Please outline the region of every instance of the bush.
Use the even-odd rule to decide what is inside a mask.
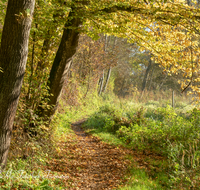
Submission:
[[[177,189],[179,188],[186,189],[192,187],[198,187],[200,179],[199,175],[200,167],[200,126],[199,128],[200,120],[200,110],[194,109],[187,114],[183,114],[178,113],[170,106],[164,107],[160,107],[156,109],[142,107],[137,111],[130,111],[123,112],[115,107],[107,105],[100,108],[100,111],[94,114],[88,121],[86,125],[95,128],[101,128],[101,130],[115,134],[123,142],[133,149],[144,151],[148,150],[168,158],[169,172],[169,176],[171,180],[168,184],[173,184],[173,188]]]

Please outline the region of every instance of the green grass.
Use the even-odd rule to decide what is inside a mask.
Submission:
[[[130,175],[128,184],[123,187],[119,188],[119,190],[151,190],[163,190],[162,186],[159,184],[159,180],[163,180],[160,178],[156,179],[158,180],[153,180],[149,178],[145,171],[140,169],[140,170],[132,168],[130,171]]]
[[[159,107],[159,102],[152,101],[139,108],[139,106],[132,107],[133,103],[131,102],[129,107],[128,101],[122,104],[122,101],[114,105],[109,103],[105,104],[87,120],[84,126],[87,131],[101,138],[103,141],[108,142],[117,146],[122,145],[133,149],[134,150],[146,152],[151,152],[156,155],[160,155],[167,160],[165,166],[154,167],[155,163],[159,163],[157,160],[148,162],[152,168],[152,170],[147,176],[148,180],[151,176],[154,182],[160,176],[166,176],[158,183],[162,184],[162,188],[175,189],[187,189],[192,187],[199,188],[200,180],[200,166],[199,162],[200,158],[200,130],[199,126],[200,122],[200,111],[197,109],[187,109],[187,113],[184,109],[187,107],[194,108],[189,106],[181,104],[183,106],[173,109],[168,105]],[[147,189],[152,187],[143,182],[148,181],[144,179],[142,184],[135,183],[134,189],[140,188]],[[154,168],[158,168],[155,173]],[[160,170],[164,169],[163,172],[158,170]]]

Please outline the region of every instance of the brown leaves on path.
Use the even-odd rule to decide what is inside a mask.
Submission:
[[[67,176],[68,177],[64,180],[65,182],[66,189],[70,189],[77,190],[75,189],[90,190],[113,189],[126,182],[123,178],[127,172],[128,166],[130,165],[130,161],[128,160],[126,155],[131,153],[131,151],[124,148],[118,148],[100,141],[97,137],[91,136],[85,133],[81,128],[81,123],[76,123],[71,125],[76,135],[76,140],[72,139],[67,140],[67,142],[60,142],[59,147],[60,145],[61,154],[54,159],[49,161],[48,166],[48,170],[51,170],[53,172],[58,172],[59,175]]]

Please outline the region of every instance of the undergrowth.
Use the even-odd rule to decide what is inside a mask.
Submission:
[[[41,128],[37,131],[37,136],[30,137],[29,134],[25,133],[19,126],[13,130],[13,137],[9,153],[9,157],[7,165],[6,170],[0,173],[0,189],[30,189],[39,190],[46,189],[44,190],[63,189],[64,185],[62,182],[62,177],[64,180],[68,176],[61,176],[58,172],[48,170],[48,160],[52,159],[60,152],[58,145],[59,140],[64,137],[64,133],[70,131],[69,126],[63,126],[58,130],[53,124],[50,128],[45,130]]]
[[[110,142],[117,138],[119,140],[114,140],[114,144],[122,144],[138,152],[141,152],[146,155],[151,154],[162,157],[168,163],[163,166],[160,166],[162,170],[159,175],[163,175],[163,171],[167,176],[167,180],[160,182],[164,188],[171,189],[199,189],[200,183],[200,165],[199,161],[200,157],[200,130],[199,126],[200,118],[200,111],[195,108],[190,111],[182,112],[180,108],[174,109],[169,106],[158,107],[158,104],[154,104],[155,107],[150,106],[153,102],[150,102],[138,109],[127,107],[127,105],[121,106],[108,104],[102,107],[88,119],[84,126],[87,128],[88,132],[98,135],[103,139]],[[150,177],[156,176],[157,171],[152,170],[149,174]]]

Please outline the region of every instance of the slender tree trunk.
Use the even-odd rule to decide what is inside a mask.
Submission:
[[[28,52],[28,42],[30,31],[33,12],[34,10],[35,0],[9,0],[8,2],[7,11],[4,24],[2,35],[1,45],[0,50],[0,66],[4,72],[0,72],[0,103],[1,107],[0,112],[0,168],[1,170],[5,168],[7,160],[8,152],[10,145],[12,129],[14,119],[17,107],[21,89],[23,79],[25,71],[26,64]],[[28,14],[27,10],[31,10]]]
[[[84,96],[84,98],[86,98],[88,93],[90,89],[90,84],[91,70],[90,66],[91,67],[89,64],[89,72],[88,79],[87,90]]]
[[[41,58],[38,62],[36,69],[36,75],[41,75],[41,72],[42,74],[45,67],[45,59],[46,59],[48,55],[47,55],[50,48],[51,42],[51,38],[50,31],[48,30],[46,38],[44,40],[41,54],[40,56]]]
[[[124,88],[126,81],[126,77],[125,75],[122,83],[121,88],[119,92],[119,95],[122,96],[123,95],[124,96],[123,88]]]
[[[164,78],[160,84],[158,88],[158,92],[162,87],[167,78],[168,74],[166,73],[165,72],[165,77]]]
[[[102,92],[103,88],[104,80],[104,69],[103,71],[101,79],[100,77],[100,81],[99,84],[100,82],[99,86],[99,90],[98,95],[100,96]]]
[[[150,70],[152,65],[152,62],[150,58],[149,62],[148,67],[147,67],[143,81],[142,87],[142,91],[144,91],[145,90],[148,79]]]
[[[31,67],[31,74],[29,80],[29,86],[28,90],[27,99],[30,100],[30,97],[32,85],[34,70],[34,65],[35,51],[35,47],[36,37],[36,33],[34,30],[33,37],[33,41],[32,52]],[[37,29],[37,24],[35,26]]]
[[[50,72],[50,76],[48,80],[49,93],[50,95],[48,105],[51,108],[47,109],[41,109],[39,115],[43,117],[45,121],[51,121],[51,118],[54,114],[57,108],[59,100],[62,90],[65,79],[72,61],[72,58],[75,53],[78,46],[79,34],[79,28],[82,23],[82,22],[79,17],[78,19],[72,10],[69,15],[68,20],[64,27],[65,27],[64,30],[60,45],[53,63],[53,65]]]
[[[40,103],[39,101],[38,103],[37,97],[42,85],[44,82],[43,78],[44,74],[44,70],[46,65],[46,61],[48,58],[48,56],[51,44],[51,35],[49,30],[46,32],[48,33],[45,39],[44,40],[41,53],[40,55],[40,59],[37,63],[37,64],[34,75],[37,76],[38,82],[36,85],[34,85],[37,89],[37,93],[32,92],[32,99],[30,100],[31,104],[31,108],[34,110],[35,108],[36,110]]]
[[[105,37],[104,51],[103,60],[105,65],[105,57],[107,53],[107,49],[110,38],[110,36],[109,38],[106,34]],[[100,83],[98,95],[100,96],[101,95],[103,91],[104,81],[104,71],[103,69],[102,77],[100,79]]]
[[[86,60],[86,65],[88,65],[89,70],[88,79],[87,90],[84,96],[85,99],[90,89],[90,85],[91,71],[91,65],[90,61],[91,53],[91,46],[89,46],[89,50]]]
[[[103,88],[103,91],[101,92],[105,92],[110,78],[112,69],[111,66],[110,66],[108,70],[107,76],[105,84]],[[117,42],[117,38],[115,37],[112,49],[112,53],[113,52]]]
[[[142,89],[141,98],[143,97],[144,93],[147,83],[149,77],[149,73],[152,66],[152,62],[151,57],[150,55],[149,63],[147,68],[145,74],[142,85]]]
[[[102,91],[104,93],[105,92],[110,78],[112,69],[110,68],[112,67],[109,67],[106,79],[105,84]]]
[[[154,74],[155,69],[155,65],[154,63],[153,67],[150,79],[148,90],[149,92],[151,89],[151,87]]]

